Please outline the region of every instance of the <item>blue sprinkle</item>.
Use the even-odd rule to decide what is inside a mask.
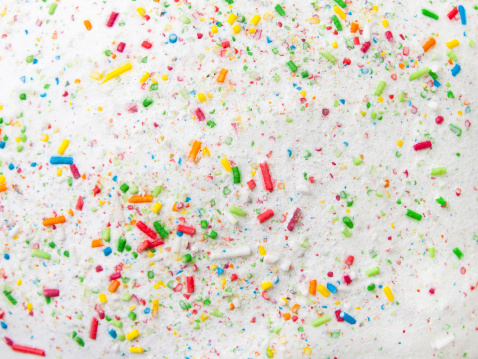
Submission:
[[[218,266],[217,271],[218,275],[220,275],[224,273],[224,269],[223,269],[219,267]]]
[[[7,329],[8,327],[6,323],[2,322],[1,321],[1,326],[3,329]]]
[[[59,78],[55,78],[56,84],[59,85]]]
[[[335,294],[337,291],[336,287],[332,284],[331,283],[327,283],[327,288],[331,293]]]
[[[26,82],[26,78],[27,77],[23,76],[19,79],[24,83]]]
[[[32,63],[34,64],[34,65],[38,63],[38,59],[34,59]]]
[[[383,286],[381,285],[380,285],[378,286],[380,290]]]
[[[117,335],[116,331],[113,329],[109,330],[109,332],[110,336],[114,339],[116,339]]]
[[[175,34],[170,34],[169,38],[169,42],[172,43],[176,43],[177,41],[177,35]]]
[[[60,58],[60,57],[58,54],[56,57],[55,55],[55,60],[59,60]]]
[[[289,155],[289,159],[291,157],[292,153],[292,152],[289,148],[287,151]]]
[[[116,182],[117,182],[117,178],[116,174],[113,178],[113,181]]]
[[[299,91],[303,89],[301,87],[297,87],[297,91],[298,89]]]
[[[345,100],[343,99],[338,100],[343,104],[345,104]]]
[[[35,162],[34,161],[31,165],[31,167],[36,167],[37,163]]]
[[[344,142],[344,144],[347,148],[349,144],[348,142]]]
[[[267,43],[269,43],[274,42],[268,37],[266,37],[267,41]]]
[[[176,233],[178,237],[182,237],[183,235],[183,233],[179,231],[176,232]]]
[[[28,30],[25,30],[25,34],[29,35],[28,34]]]
[[[111,254],[112,252],[112,251],[111,247],[108,247],[103,250],[105,256],[107,256]]]
[[[146,308],[144,311],[145,314],[149,314],[151,312],[150,308]]]
[[[186,203],[190,201],[192,199],[190,197],[186,197],[185,201]]]
[[[44,98],[45,97],[48,95],[45,93],[41,94],[40,93],[40,97]]]
[[[457,74],[461,71],[461,67],[457,64],[455,64],[455,65],[451,71],[453,76],[456,77]]]
[[[13,170],[15,168],[13,164],[11,163],[10,163],[8,168],[11,170]]]
[[[441,83],[436,80],[434,80],[434,86],[436,87],[440,87],[441,85]]]
[[[466,25],[467,24],[466,13],[465,8],[461,5],[459,5],[458,8],[462,25]]]
[[[10,258],[9,254],[5,253],[4,256],[5,259],[7,260],[11,259]]]
[[[6,144],[4,141],[0,141],[0,149],[4,149]]]
[[[291,50],[295,50],[297,48],[293,45],[291,45],[290,48]]]
[[[53,156],[50,158],[50,162],[51,164],[60,165],[69,165],[73,164],[73,158],[69,157],[65,157]]]
[[[342,311],[341,310],[340,317],[345,321],[350,324],[352,324],[352,325],[356,323],[356,321],[353,317],[346,313]]]

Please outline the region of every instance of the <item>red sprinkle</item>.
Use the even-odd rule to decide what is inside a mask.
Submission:
[[[40,349],[33,348],[14,344],[14,345],[11,346],[12,350],[19,352],[41,356],[45,356],[45,351]]]
[[[77,202],[76,206],[76,210],[80,210],[81,211],[83,207],[84,203],[83,201],[83,197],[81,196],[79,196]]]
[[[238,275],[236,274],[232,274],[231,277],[231,281],[234,281],[238,279]]]
[[[121,53],[123,52],[125,47],[125,43],[124,42],[120,42],[117,47],[117,51]]]
[[[145,225],[142,221],[138,221],[136,224],[137,228],[139,229],[145,234],[152,239],[155,240],[157,239],[157,234],[151,229]]]
[[[344,275],[344,280],[347,285],[350,285],[348,284],[352,283],[352,281],[349,275]]]
[[[362,45],[361,50],[364,54],[365,53],[368,51],[371,46],[371,43],[370,42],[366,42]]]
[[[150,49],[152,46],[153,45],[149,42],[145,40],[145,42],[144,40],[141,46],[147,49]]]
[[[256,186],[256,184],[254,180],[252,179],[247,182],[247,183],[249,187],[250,190],[253,190]]]
[[[338,322],[343,322],[344,320],[344,319],[340,317],[341,310],[336,310],[335,312],[336,318]]]
[[[189,293],[193,293],[195,290],[194,281],[194,277],[190,276],[187,276],[186,278],[187,288],[187,292]]]
[[[177,231],[190,235],[194,235],[196,230],[192,227],[186,226],[181,224],[179,225],[178,226]]]
[[[78,170],[78,169],[75,164],[71,164],[70,167],[71,172],[74,178],[76,179],[80,178],[80,174]]]
[[[431,141],[424,141],[426,142],[421,142],[414,145],[415,152],[416,151],[423,150],[428,148],[432,148],[432,144]]]
[[[112,12],[110,16],[106,25],[108,27],[112,27],[114,24],[119,14],[120,13]]]
[[[146,240],[140,244],[137,248],[137,252],[140,253],[145,250],[149,248],[151,243],[150,242],[149,240]]]
[[[260,167],[262,174],[264,182],[265,189],[270,192],[274,191],[273,190],[273,187],[271,178],[268,165],[267,162],[264,162],[260,164]]]
[[[89,338],[93,340],[96,340],[97,336],[98,323],[98,319],[97,319],[94,317],[93,316],[90,327],[90,331]]]
[[[458,11],[457,7],[455,7],[447,14],[449,15],[447,15],[450,20],[453,20],[456,15],[457,15]]]
[[[437,116],[439,117],[436,117],[435,121],[438,125],[439,124],[443,123],[444,119],[442,116]]]
[[[273,217],[274,213],[272,209],[268,209],[268,210],[264,212],[257,216],[258,219],[260,223],[262,223],[267,220]]]
[[[346,265],[350,266],[352,265],[354,261],[354,257],[352,256],[348,256],[345,260],[345,264],[348,264]]]

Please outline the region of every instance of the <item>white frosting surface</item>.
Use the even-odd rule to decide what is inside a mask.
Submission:
[[[334,11],[335,1],[281,1],[287,16],[280,16],[269,1],[223,1],[12,1],[0,3],[0,141],[0,186],[7,186],[0,194],[0,334],[20,345],[43,349],[48,358],[133,358],[431,358],[478,357],[476,338],[478,301],[477,128],[473,109],[477,101],[477,12],[474,1],[390,2],[347,1],[345,21]],[[153,230],[157,220],[170,232],[160,246],[132,255],[149,238],[136,226],[139,220]],[[72,158],[82,177],[74,179],[69,165],[50,164],[64,139],[70,140],[64,156]],[[328,296],[308,293],[311,280],[337,288]],[[465,7],[468,24],[462,25],[459,13],[453,21],[446,15],[458,4]],[[266,191],[259,164],[267,162],[274,190]],[[163,189],[148,203],[128,203],[129,197],[152,194],[160,185]],[[105,75],[129,62],[133,68],[102,84]],[[230,13],[245,16],[236,35],[227,21]],[[24,358],[1,340],[1,358]],[[241,172],[239,185],[220,161],[225,158]],[[410,75],[427,67],[437,75],[435,86],[430,73],[410,82]],[[118,290],[110,294],[110,274],[121,271]],[[110,241],[95,249],[91,246],[110,227]],[[66,222],[44,227],[43,219],[65,215]],[[187,159],[195,140],[202,143],[195,161]],[[61,293],[47,304],[43,289],[58,289]],[[89,338],[92,318],[99,319],[96,341]],[[292,231],[286,229],[297,207],[301,217]],[[196,228],[193,236],[176,232],[179,224]],[[356,320],[354,325],[337,319],[338,309]],[[438,21],[422,15],[422,5],[439,16]],[[415,151],[414,144],[430,141],[433,148]],[[273,217],[261,223],[256,216],[272,209]],[[194,277],[195,290],[188,299],[187,278]],[[334,35],[333,14],[340,20],[343,30]],[[120,13],[112,27],[105,26],[112,11]],[[118,252],[118,238],[125,237],[128,249]],[[380,97],[374,93],[380,80],[387,82]],[[336,59],[335,65],[319,54],[328,50]],[[425,53],[422,46],[432,37],[437,43]],[[229,70],[223,84],[216,81],[222,68]],[[140,335],[133,340],[121,339],[136,328]],[[243,217],[229,212],[232,206],[246,211]],[[407,209],[422,216],[420,221],[407,217]],[[36,249],[51,255],[49,260],[34,255]],[[364,54],[360,49],[368,38],[372,47]],[[256,13],[262,17],[256,27],[249,22]],[[432,176],[432,169],[443,167],[447,173]],[[291,60],[299,69],[293,74],[286,63]],[[450,50],[446,44],[455,38],[460,44]],[[388,300],[383,288],[390,288],[395,299]],[[206,120],[199,121],[195,109],[201,108]],[[130,347],[142,347],[143,354],[131,353]],[[353,221],[353,229],[344,225],[344,216]],[[313,324],[327,317],[331,320],[315,328]],[[353,22],[360,24],[357,33],[349,31]],[[119,187],[126,182],[131,188],[124,194]],[[76,208],[80,196],[85,201],[81,211]],[[369,277],[366,272],[377,267],[380,272]],[[462,69],[455,77],[452,72],[457,63]],[[155,203],[163,204],[157,214],[152,210]],[[394,39],[388,42],[384,32],[391,31]],[[120,41],[126,45],[123,52],[116,51]],[[251,190],[247,183],[253,178],[257,186]],[[354,256],[353,265],[345,264],[348,256]],[[350,50],[355,36],[361,43]],[[108,302],[101,304],[99,295],[105,294]],[[153,316],[154,299],[160,307]]]

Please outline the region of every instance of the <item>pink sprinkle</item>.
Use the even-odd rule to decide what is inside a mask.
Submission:
[[[112,27],[114,24],[119,14],[120,13],[112,12],[110,16],[106,25],[108,27]]]
[[[205,116],[203,112],[200,108],[197,108],[195,111],[196,117],[197,117],[199,121],[201,121],[205,120]]]
[[[329,271],[327,274],[327,275],[329,278],[333,277],[333,272]]]
[[[366,42],[362,45],[361,50],[364,53],[366,53],[369,49],[371,47],[371,43],[367,41],[368,42]]]
[[[385,36],[389,42],[393,40],[393,35],[391,31],[386,31],[385,34]]]
[[[336,310],[335,312],[336,318],[338,322],[342,322],[345,320],[341,317],[340,316],[341,310]]]
[[[350,285],[348,284],[352,283],[352,281],[349,275],[344,275],[344,280],[347,285]]]
[[[435,122],[438,124],[442,124],[444,120],[445,119],[441,116],[437,116],[439,117],[436,117]]]
[[[58,297],[60,292],[58,289],[43,289],[43,295],[46,297]]]
[[[125,43],[124,42],[120,42],[117,47],[117,51],[121,53],[123,52],[125,47]]]

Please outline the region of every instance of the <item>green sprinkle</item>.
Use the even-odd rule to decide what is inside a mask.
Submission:
[[[332,21],[333,21],[338,31],[342,31],[342,26],[337,16],[335,15],[332,16]]]
[[[155,198],[160,194],[162,190],[162,186],[158,186],[154,188],[152,192],[153,197]]]
[[[360,157],[356,157],[355,159],[354,157],[353,164],[357,166],[361,164],[363,161]]]
[[[120,190],[124,193],[126,193],[128,191],[129,187],[130,186],[126,183],[124,183],[120,186]]]
[[[53,15],[54,14],[57,7],[57,4],[55,3],[51,3],[49,8],[48,13],[49,15]]]
[[[183,263],[187,263],[191,262],[192,258],[192,256],[191,255],[187,253],[188,254],[184,254],[181,258],[181,260]]]
[[[440,197],[436,199],[437,203],[438,203],[443,206],[444,206],[446,205],[446,201],[441,197]]]
[[[153,103],[153,98],[149,97],[145,98],[143,101],[143,105],[145,108],[149,106]]]
[[[455,133],[457,137],[460,137],[462,133],[462,132],[461,128],[452,124],[450,124],[450,130],[454,133]]]
[[[46,252],[41,250],[33,249],[32,252],[33,256],[39,257],[48,260],[50,260],[50,254]]]
[[[380,80],[377,86],[375,93],[376,96],[380,96],[382,93],[386,85],[386,82],[382,80]]]
[[[435,248],[433,247],[431,248],[429,248],[429,256],[430,258],[434,258],[435,256]]]
[[[369,269],[365,271],[366,275],[369,277],[377,275],[379,272],[379,267],[376,267]]]
[[[345,8],[346,6],[346,4],[341,0],[334,0],[341,8]]]
[[[405,97],[403,92],[402,92],[398,94],[398,99],[400,102],[404,102],[405,101]]]
[[[345,237],[349,238],[352,234],[348,229],[349,228],[345,228],[342,232],[342,233]]]
[[[126,242],[126,238],[122,237],[119,237],[118,245],[117,248],[118,252],[123,252],[125,248]]]
[[[326,323],[330,321],[331,321],[331,317],[328,315],[326,314],[316,319],[312,322],[312,326],[315,327],[317,327]]]
[[[426,16],[434,19],[437,20],[439,19],[439,16],[436,14],[426,9],[422,9],[422,14]]]
[[[407,209],[406,216],[410,217],[411,218],[415,219],[419,221],[422,219],[422,215],[419,214],[409,209]]]
[[[164,228],[159,221],[155,221],[153,224],[153,226],[157,232],[163,239],[167,237],[169,233]]]
[[[217,236],[218,235],[216,231],[212,230],[211,231],[208,236],[213,239],[215,239]]]
[[[289,60],[286,64],[290,69],[292,72],[296,72],[298,68],[291,59],[290,62]]]
[[[425,67],[415,72],[410,75],[409,80],[412,81],[417,79],[424,75],[429,73],[430,69],[427,67]]]
[[[352,229],[354,226],[354,225],[352,221],[349,217],[345,216],[344,218],[343,216],[343,222],[348,228]]]
[[[102,232],[102,239],[106,242],[110,242],[111,229],[112,228],[109,227],[105,228]]]
[[[110,324],[118,328],[122,328],[123,326],[122,322],[119,321],[115,319],[112,319],[110,322]]]
[[[237,207],[233,206],[232,206],[229,208],[229,212],[238,216],[242,216],[241,217],[245,215],[245,211]]]
[[[453,252],[458,258],[459,259],[461,259],[463,256],[463,254],[459,248],[455,248],[454,247]]]
[[[207,229],[208,227],[208,222],[205,220],[201,220],[200,224],[202,229]]]
[[[336,59],[329,51],[325,50],[324,51],[320,51],[319,54],[325,58],[333,64],[335,64],[336,60]]]
[[[286,14],[286,13],[282,7],[282,5],[281,7],[278,3],[275,7],[276,12],[281,16],[285,16]]]
[[[446,168],[444,167],[435,167],[437,168],[432,168],[431,171],[431,175],[433,176],[446,174]]]
[[[367,288],[368,291],[373,291],[375,288],[375,284],[371,283],[373,284],[368,285]]]

